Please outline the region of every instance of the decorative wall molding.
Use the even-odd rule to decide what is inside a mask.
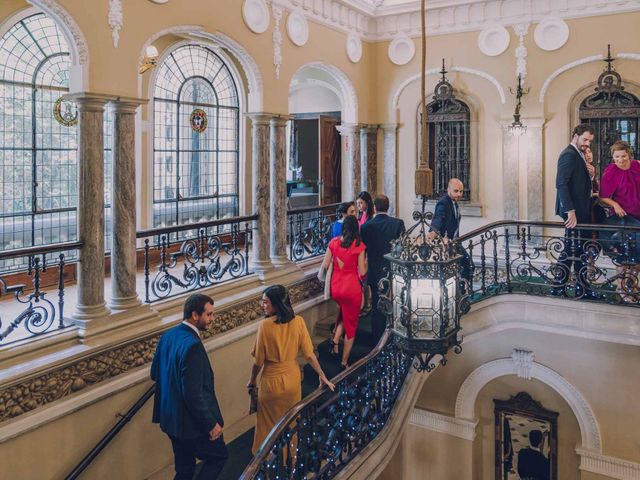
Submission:
[[[518,349],[513,349],[512,353],[511,358],[514,363],[516,367],[516,375],[520,378],[530,380],[534,361],[534,352]]]
[[[111,29],[112,33],[113,44],[114,48],[118,48],[119,38],[119,32],[123,25],[123,16],[122,5],[121,0],[109,0],[108,23]]]
[[[88,388],[130,372],[151,362],[161,332],[154,335],[132,341],[124,345],[120,344],[104,351],[94,352],[82,357],[63,362],[46,372],[27,378],[21,378],[17,383],[0,386],[0,425],[7,420],[14,419],[28,412],[35,411],[57,400],[65,399]],[[259,296],[246,299],[241,303],[224,308],[217,314],[214,323],[201,335],[205,340],[263,317]],[[322,293],[324,287],[314,276],[289,287],[292,303],[299,303]]]
[[[601,54],[582,58],[564,65],[552,72],[545,80],[541,88],[539,96],[539,103],[543,103],[548,89],[551,83],[559,76],[563,73],[569,70],[585,64],[604,60],[604,56]],[[615,55],[615,58],[640,61],[640,53],[633,53],[623,52]]]
[[[499,23],[505,25],[512,25],[523,21],[537,23],[550,16],[566,19],[605,15],[639,10],[640,6],[637,0],[584,0],[578,8],[567,8],[566,2],[553,2],[510,0],[497,1],[493,0],[441,0],[427,3],[427,34],[432,35],[481,30],[490,23]],[[385,5],[376,0],[274,0],[289,10],[300,7],[309,19],[332,28],[346,32],[355,31],[365,39],[371,41],[391,40],[397,33],[403,33],[411,37],[420,37],[420,2],[416,0],[397,5]]]
[[[342,103],[342,123],[357,123],[358,115],[358,100],[355,88],[349,77],[336,66],[322,62],[309,62],[300,67],[291,78],[295,78],[303,70],[307,68],[314,68],[322,71],[331,76],[337,83],[341,92],[340,96]]]
[[[586,450],[602,453],[602,446],[600,429],[592,409],[582,394],[570,383],[558,373],[543,365],[533,362],[531,368],[531,377],[543,382],[555,390],[568,404],[576,417],[580,428],[582,445]],[[476,400],[480,391],[486,384],[499,377],[510,375],[518,375],[518,365],[512,358],[491,361],[475,369],[465,380],[461,386],[456,399],[455,412],[456,418],[473,419]]]
[[[282,33],[280,29],[280,23],[282,18],[283,12],[283,8],[279,5],[273,2],[272,6],[272,10],[274,19],[274,29],[272,37],[273,38],[274,54],[273,62],[275,67],[276,79],[279,79],[280,75],[280,69],[282,62],[282,53],[281,49],[282,41]]]
[[[473,441],[475,439],[477,422],[449,416],[426,410],[414,408],[410,416],[409,423],[414,426],[446,434],[467,440]]]
[[[598,453],[580,448],[576,448],[576,452],[580,457],[580,470],[587,471],[615,479],[626,480],[640,480],[640,463],[633,462],[603,455]]]
[[[524,44],[524,37],[527,35],[530,25],[529,23],[520,23],[513,26],[515,32],[519,39],[519,43],[515,50],[516,60],[516,76],[520,76],[523,82],[526,77],[527,73],[527,64],[526,60],[528,53],[527,49]]]
[[[88,65],[89,53],[87,41],[79,26],[70,14],[55,0],[28,0],[29,3],[39,8],[57,21],[58,25],[62,27],[66,35],[72,55],[73,62],[80,65]]]
[[[448,69],[449,72],[459,72],[477,76],[490,82],[496,88],[502,104],[506,104],[506,97],[505,92],[497,79],[489,73],[476,69],[464,67],[457,67],[453,66]],[[418,81],[420,78],[420,73],[417,73],[412,76],[404,80],[397,88],[391,98],[389,106],[389,118],[394,119],[398,105],[400,96],[405,88],[412,83]],[[426,75],[440,75],[440,68],[431,68],[426,71]]]

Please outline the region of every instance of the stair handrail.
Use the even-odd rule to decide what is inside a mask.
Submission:
[[[118,421],[109,431],[92,449],[78,464],[65,478],[65,480],[75,480],[85,471],[92,462],[109,444],[145,404],[154,393],[156,388],[155,382]]]

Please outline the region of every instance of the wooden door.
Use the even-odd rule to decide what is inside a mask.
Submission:
[[[320,144],[319,155],[319,196],[321,205],[325,205],[339,202],[341,199],[341,143],[339,133],[335,127],[340,123],[340,119],[336,117],[326,116],[320,115],[318,124]]]

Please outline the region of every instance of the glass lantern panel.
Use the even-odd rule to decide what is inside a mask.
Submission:
[[[407,295],[405,279],[399,275],[393,275],[392,280],[392,297],[394,329],[399,335],[406,337],[407,335],[407,329],[401,324],[402,314],[402,308],[406,303],[407,299]]]

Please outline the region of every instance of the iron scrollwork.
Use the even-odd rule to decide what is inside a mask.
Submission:
[[[287,213],[288,221],[288,232],[289,256],[292,261],[297,261],[322,255],[325,253],[331,238],[331,231],[332,221],[335,217],[335,213],[327,213],[327,210],[336,208],[333,204],[313,210],[305,209],[302,211],[291,211]]]

